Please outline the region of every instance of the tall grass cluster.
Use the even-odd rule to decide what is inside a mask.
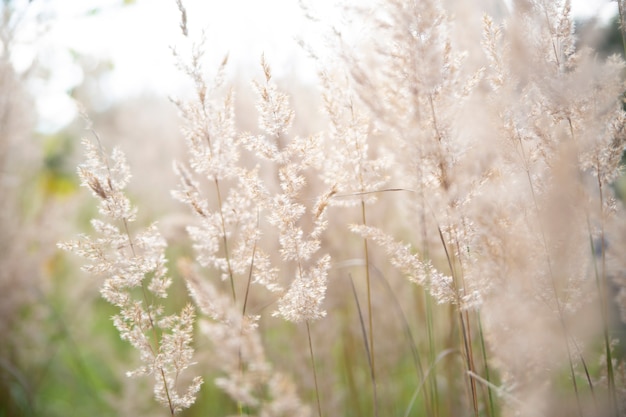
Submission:
[[[481,15],[465,2],[385,0],[344,10],[346,20],[360,29],[332,27],[325,39],[326,51],[300,40],[318,71],[319,96],[296,114],[291,93],[273,74],[271,60],[260,56],[257,74],[247,89],[228,80],[228,58],[213,63],[206,53],[217,40],[198,38],[182,1],[176,1],[182,35],[172,59],[193,85],[194,95],[171,100],[179,113],[186,156],[160,171],[179,180],[171,194],[185,229],[184,238],[166,239],[159,222],[141,215],[147,208],[130,192],[131,170],[124,152],[90,126],[83,142],[84,158],[77,169],[80,181],[99,204],[90,228],[74,240],[65,239],[58,247],[86,258],[84,279],[98,280],[102,297],[111,305],[112,324],[135,351],[127,371],[134,396],[152,397],[163,415],[318,416],[615,416],[626,414],[626,360],[623,337],[626,320],[626,214],[613,185],[621,173],[626,137],[623,58],[615,55],[603,60],[576,39],[569,1],[516,0],[504,16]],[[244,126],[236,94],[255,94],[257,124]],[[302,9],[321,32],[327,29],[312,4]],[[11,255],[2,250],[3,274]]]

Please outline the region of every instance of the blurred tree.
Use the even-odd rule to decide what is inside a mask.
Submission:
[[[604,59],[611,55],[615,54],[624,55],[624,48],[621,31],[619,25],[619,18],[616,14],[608,23],[603,24],[595,18],[584,20],[580,20],[576,22],[576,34],[579,40],[579,47],[588,46],[594,48],[598,54],[598,57]]]

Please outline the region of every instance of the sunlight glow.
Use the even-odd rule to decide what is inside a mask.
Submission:
[[[170,47],[178,45],[182,40],[179,24],[180,15],[174,0],[137,0],[133,1],[111,0],[76,1],[72,0],[41,0],[30,3],[25,0],[17,0],[29,14],[42,13],[49,27],[35,44],[24,42],[28,46],[15,51],[13,58],[19,71],[25,69],[36,59],[51,71],[45,84],[35,85],[39,109],[43,122],[42,129],[55,130],[67,123],[75,116],[74,104],[67,93],[83,81],[85,67],[79,66],[78,61],[91,63],[94,69],[99,64],[110,65],[111,69],[106,76],[101,78],[99,87],[107,99],[102,106],[141,94],[174,95],[182,89],[186,80],[175,67]],[[228,53],[231,73],[247,77],[257,71],[260,54],[265,54],[276,76],[287,75],[306,80],[314,78],[315,70],[296,40],[303,39],[318,45],[324,40],[320,35],[320,28],[329,28],[341,19],[339,3],[346,4],[350,1],[324,0],[309,2],[313,14],[323,19],[323,25],[316,27],[305,18],[297,0],[240,0],[218,1],[186,0],[191,39],[197,39],[202,32],[207,38],[208,59],[218,63]],[[604,19],[615,14],[616,3],[608,0],[573,0],[573,15],[586,17],[597,16]]]

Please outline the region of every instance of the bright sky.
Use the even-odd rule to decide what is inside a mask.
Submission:
[[[43,130],[53,130],[69,122],[75,115],[75,105],[65,92],[81,82],[83,75],[82,70],[76,65],[74,53],[111,61],[113,69],[103,81],[103,87],[112,101],[149,91],[161,95],[173,95],[180,89],[183,77],[175,67],[170,45],[184,44],[179,27],[180,15],[175,0],[137,0],[126,6],[123,0],[34,0],[32,4],[24,0],[14,1],[28,6],[30,16],[42,11],[49,16],[49,27],[37,48],[21,48],[16,50],[14,58],[18,67],[25,68],[31,63],[37,50],[39,60],[47,67],[53,69],[49,79],[37,86],[38,106],[44,120]],[[201,30],[206,32],[208,53],[218,64],[227,52],[230,62],[237,62],[238,71],[258,70],[261,53],[265,54],[275,74],[290,72],[302,74],[313,73],[313,69],[305,66],[302,52],[295,40],[296,36],[307,36],[305,28],[311,26],[302,16],[297,0],[223,0],[219,1],[185,0],[192,39],[197,39]],[[316,8],[327,16],[334,0],[316,0]],[[299,59],[292,58],[299,54]]]
[[[182,84],[182,77],[176,68],[169,48],[183,41],[178,25],[180,16],[174,0],[135,0],[130,6],[123,6],[124,0],[33,0],[31,4],[26,0],[12,0],[18,5],[28,5],[29,14],[45,13],[49,27],[37,48],[21,48],[16,50],[15,61],[18,66],[27,67],[38,52],[38,59],[52,71],[47,81],[35,86],[39,109],[43,120],[42,129],[52,131],[71,121],[75,114],[75,105],[65,93],[82,81],[83,71],[76,65],[72,51],[84,55],[110,60],[114,67],[102,87],[113,101],[148,91],[163,95],[176,95]],[[296,37],[315,38],[312,25],[303,18],[297,0],[184,0],[188,13],[189,27],[197,33],[202,29],[206,30],[208,48],[217,63],[228,51],[231,62],[237,62],[238,71],[256,71],[261,53],[265,53],[275,74],[296,73],[304,77],[314,74],[313,70],[295,41]],[[610,16],[615,13],[616,3],[609,0],[573,0],[573,13],[577,16]],[[326,20],[338,20],[336,0],[316,0],[308,3],[314,4],[318,14]]]

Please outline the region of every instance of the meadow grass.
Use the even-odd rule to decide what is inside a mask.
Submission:
[[[228,57],[214,63],[205,55],[213,40],[197,36],[182,0],[176,1],[182,35],[173,60],[194,87],[193,95],[171,100],[179,113],[184,157],[172,162],[178,184],[171,192],[186,233],[173,238],[157,220],[144,217],[145,204],[132,194],[131,171],[124,152],[88,126],[77,176],[99,205],[85,214],[91,225],[75,239],[57,246],[87,259],[81,279],[69,257],[59,255],[54,267],[65,289],[78,279],[96,280],[102,300],[93,289],[83,305],[86,316],[71,317],[63,308],[72,297],[60,290],[46,298],[59,313],[47,334],[68,340],[50,358],[40,358],[52,375],[74,374],[78,395],[95,399],[85,410],[97,415],[380,416],[618,416],[626,413],[626,360],[618,338],[626,317],[626,224],[623,203],[614,196],[625,146],[624,63],[621,57],[597,58],[595,51],[577,46],[569,1],[516,1],[507,16],[454,15],[448,2],[380,0],[374,10],[354,7],[343,12],[365,28],[362,40],[346,39],[337,27],[329,29],[325,54],[303,43],[319,74],[316,106],[295,111],[289,91],[274,77],[270,62],[263,56],[249,88],[239,87],[227,77]],[[9,353],[1,363],[14,408],[2,410],[8,415],[36,415],[46,400],[29,398]],[[49,415],[66,414],[73,400],[47,381],[39,391],[57,400]],[[238,103],[238,96],[255,97],[255,123]],[[326,30],[312,8],[306,9],[313,23]],[[70,332],[77,325],[91,330]]]

